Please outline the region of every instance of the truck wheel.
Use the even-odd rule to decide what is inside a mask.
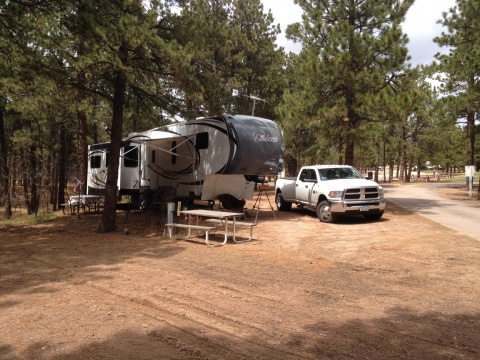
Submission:
[[[293,203],[286,202],[283,198],[282,194],[279,192],[276,196],[276,205],[278,210],[281,211],[286,211],[291,210],[292,204]]]
[[[317,216],[321,222],[328,223],[332,223],[336,220],[337,216],[333,214],[332,214],[331,210],[330,205],[327,200],[322,200],[324,201],[319,202],[317,206],[316,211]]]
[[[382,210],[381,212],[366,214],[363,215],[365,219],[370,220],[378,220],[382,217],[384,212]]]

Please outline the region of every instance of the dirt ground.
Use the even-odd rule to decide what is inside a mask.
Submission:
[[[389,203],[381,221],[369,222],[360,217],[346,219],[334,224],[321,224],[313,213],[294,207],[291,212],[275,212],[277,220],[264,197],[260,205],[253,241],[212,248],[206,246],[203,237],[196,237],[191,241],[171,240],[163,235],[162,220],[154,214],[119,214],[119,231],[104,235],[95,232],[101,215],[93,214],[74,216],[58,213],[58,220],[38,225],[20,226],[0,224],[0,359],[480,359],[480,243]],[[449,189],[443,195],[463,197],[462,189]],[[241,229],[238,237],[246,239],[249,230]],[[256,217],[249,201],[249,221]],[[213,241],[222,239],[220,233],[212,236]]]

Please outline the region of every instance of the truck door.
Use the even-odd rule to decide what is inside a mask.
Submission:
[[[311,202],[313,188],[317,181],[317,177],[315,169],[303,169],[300,175],[299,180],[296,187],[297,193],[297,198],[300,202],[310,204]]]

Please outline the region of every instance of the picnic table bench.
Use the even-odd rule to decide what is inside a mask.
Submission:
[[[173,223],[169,223],[165,225],[169,232],[169,237],[172,238],[172,232],[173,228],[183,228],[188,229],[187,239],[191,236],[191,230],[200,230],[205,231],[205,241],[208,246],[218,246],[226,244],[229,236],[231,236],[234,242],[239,243],[251,240],[251,237],[247,240],[240,241],[235,239],[235,229],[238,222],[236,222],[236,218],[244,215],[243,213],[229,212],[200,209],[195,210],[186,210],[179,212],[182,214],[187,216],[188,220],[188,224]],[[214,226],[207,226],[199,225],[199,218],[207,218],[206,223],[208,219],[214,220],[218,220],[225,225],[224,231],[224,239],[223,243],[213,244],[209,241],[209,234],[221,228],[220,227]],[[228,231],[228,225],[233,224],[233,230],[230,234]],[[195,224],[191,224],[194,218]]]
[[[65,209],[68,208],[70,209],[70,214],[74,214],[75,212],[79,212],[80,207],[80,203],[81,202],[68,200],[68,201],[69,202],[60,204],[60,205],[62,208],[63,214],[65,214]]]
[[[167,223],[165,225],[168,231],[169,237],[173,239],[173,228],[183,228],[188,229],[188,233],[186,237],[188,239],[191,235],[191,230],[198,230],[205,231],[205,240],[207,245],[214,246],[209,243],[209,233],[217,230],[218,229],[214,226],[203,226],[190,224],[172,223]]]
[[[244,240],[247,241],[252,240],[253,238],[253,227],[257,225],[256,223],[239,221],[235,221],[235,226],[250,227],[250,234],[248,240]],[[224,220],[213,218],[209,219],[206,219],[205,222],[207,222],[225,225],[225,220]],[[231,220],[226,220],[227,225],[228,224],[232,224],[233,226],[233,221]]]

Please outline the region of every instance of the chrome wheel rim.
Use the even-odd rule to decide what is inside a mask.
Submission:
[[[320,210],[320,215],[321,219],[325,220],[329,220],[331,217],[331,213],[330,206],[322,206]]]

